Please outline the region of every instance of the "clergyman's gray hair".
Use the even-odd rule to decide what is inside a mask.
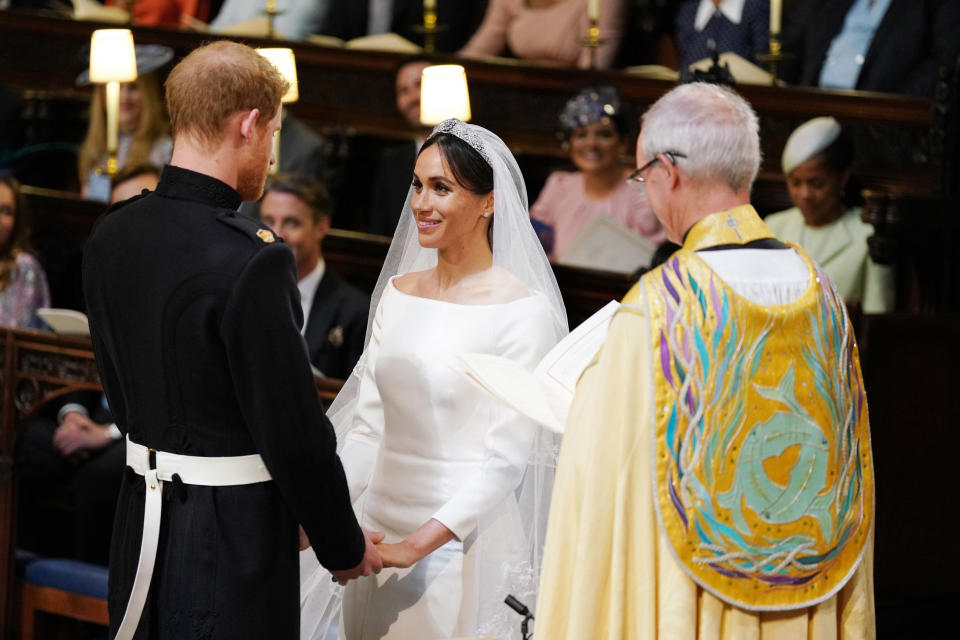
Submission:
[[[722,181],[738,192],[745,188],[750,188],[758,173],[761,160],[758,117],[746,100],[732,90],[717,85],[705,83],[690,83],[675,88],[663,96],[647,110],[642,119],[642,152],[647,159],[653,159],[656,154],[671,151],[686,154],[676,162],[693,180],[703,183]]]

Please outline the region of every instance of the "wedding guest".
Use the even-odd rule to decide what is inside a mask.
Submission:
[[[523,179],[512,153],[496,135],[480,127],[449,119],[437,127],[418,153],[410,195],[374,294],[374,316],[362,360],[328,412],[344,443],[342,454],[352,497],[362,524],[387,533],[379,548],[386,567],[379,576],[350,583],[344,594],[340,632],[345,638],[389,639],[476,637],[516,638],[517,622],[502,603],[506,593],[535,595],[540,542],[554,459],[553,438],[457,373],[459,353],[502,355],[532,368],[566,332],[566,315],[552,271],[529,224]],[[332,602],[327,573],[316,571],[304,579],[302,620],[308,638],[324,638]]]
[[[588,0],[490,0],[486,14],[480,27],[467,44],[459,51],[459,55],[469,58],[479,58],[504,55],[508,51],[519,59],[583,68],[590,67],[590,50],[582,44],[589,27]],[[603,69],[610,68],[617,54],[622,37],[625,6],[624,0],[599,0],[599,24],[601,44],[597,51],[597,67]]]
[[[173,58],[173,49],[157,45],[136,45],[138,79],[133,82],[121,84],[118,123],[117,169],[146,162],[161,167],[169,161],[172,151],[172,141],[169,134],[169,127],[160,90],[160,81],[157,72]],[[90,108],[90,119],[86,135],[80,151],[78,165],[84,198],[109,201],[111,180],[105,173],[107,157],[105,90],[104,85],[97,85],[94,90]],[[78,79],[79,84],[89,84],[89,71],[84,71]]]
[[[277,0],[276,4],[277,14],[274,19],[274,29],[279,37],[295,40],[301,40],[318,31],[326,12],[329,8],[329,0]],[[218,32],[238,24],[247,22],[265,15],[266,3],[261,0],[225,0],[209,26],[210,30]]]
[[[708,58],[715,52],[719,53],[732,52],[753,63],[757,63],[756,54],[769,51],[769,0],[683,0],[677,9],[675,20],[675,37],[680,67],[684,68],[704,58]]]
[[[369,297],[342,279],[323,259],[322,242],[330,228],[330,208],[328,195],[322,184],[308,177],[295,174],[280,174],[269,180],[260,208],[260,219],[288,244],[293,252],[297,268],[298,286],[303,316],[302,332],[306,341],[310,362],[323,376],[343,380],[349,376],[362,353],[370,302]]]
[[[423,26],[423,0],[328,0],[329,8],[320,28],[320,33],[348,41],[365,36],[386,33],[394,33],[415,44],[422,44],[424,36],[419,28]],[[435,34],[435,50],[439,52],[451,52],[461,48],[479,24],[486,0],[457,0],[453,2],[442,0],[436,3],[437,24],[443,28]]]
[[[637,177],[670,239],[682,247],[660,267],[645,274],[624,299],[610,325],[602,349],[581,374],[567,419],[555,482],[536,618],[536,636],[552,640],[869,639],[876,637],[873,580],[874,485],[868,413],[855,338],[844,305],[830,279],[807,254],[778,240],[749,203],[751,187],[760,167],[759,120],[749,105],[732,91],[712,84],[692,83],[671,90],[646,112],[637,146]]]
[[[98,370],[120,431],[126,436],[128,473],[123,475],[114,526],[108,601],[112,636],[131,638],[139,626],[141,637],[298,638],[298,521],[313,541],[316,558],[343,581],[380,570],[381,562],[374,545],[381,538],[362,533],[353,514],[332,428],[324,417],[299,328],[301,319],[293,254],[268,228],[235,212],[241,201],[259,199],[273,157],[272,142],[280,127],[280,99],[289,86],[274,66],[248,46],[223,40],[195,49],[172,70],[165,84],[174,138],[174,155],[154,193],[119,204],[99,219],[86,244],[83,265],[84,292]]]
[[[18,545],[40,554],[74,558],[88,562],[107,565],[113,517],[125,462],[125,445],[101,392],[84,392],[71,395],[21,425],[16,452],[17,474],[20,491],[20,534]]]
[[[608,215],[655,243],[665,240],[663,229],[644,198],[625,181],[631,170],[619,163],[626,146],[626,127],[620,97],[612,86],[586,88],[568,101],[559,119],[572,162],[579,169],[575,172],[557,171],[549,176],[536,202],[531,208],[531,218],[552,228],[552,247],[545,247],[552,262],[562,258],[564,251],[592,219],[599,215]]]
[[[942,65],[953,69],[960,51],[960,3],[953,0],[818,0],[797,4],[790,16],[792,24],[784,23],[784,50],[794,54],[796,63],[782,66],[784,79],[803,85],[837,89],[851,89],[931,96]]]
[[[782,167],[794,208],[769,215],[764,221],[780,239],[797,243],[828,273],[847,304],[860,306],[865,313],[882,313],[893,310],[894,276],[891,268],[874,263],[869,254],[867,240],[873,233],[873,226],[861,220],[862,209],[858,190],[850,187],[854,161],[854,146],[850,137],[833,117],[817,117],[801,125],[789,137],[782,154]]]
[[[105,6],[118,6],[131,12],[131,17],[133,24],[145,26],[183,27],[189,25],[195,20],[204,22],[208,20],[212,3],[211,0],[137,0],[132,3],[127,0],[106,0]]]
[[[18,182],[11,174],[0,174],[0,327],[42,329],[47,327],[36,313],[37,309],[50,306],[50,293],[45,273],[39,262],[28,251],[30,228],[29,214]]]

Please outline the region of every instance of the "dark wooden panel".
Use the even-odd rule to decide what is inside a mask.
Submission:
[[[960,589],[951,570],[960,565],[960,553],[953,538],[960,525],[960,517],[953,501],[954,469],[960,444],[960,396],[955,388],[960,376],[960,315],[924,315],[892,314],[863,317],[858,333],[862,367],[868,400],[876,477],[875,589],[881,638],[947,638],[953,630],[953,607],[960,597]]]
[[[960,312],[960,264],[955,257],[955,240],[960,232],[960,196],[938,196],[872,192],[867,191],[863,219],[874,226],[875,234],[868,241],[872,258],[878,263],[892,265],[897,273],[897,310],[917,312]]]

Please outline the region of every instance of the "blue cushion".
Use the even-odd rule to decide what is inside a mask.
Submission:
[[[45,587],[49,587],[81,595],[102,599],[107,599],[108,570],[106,567],[68,559],[40,559],[32,562],[26,567],[25,580],[28,584]]]

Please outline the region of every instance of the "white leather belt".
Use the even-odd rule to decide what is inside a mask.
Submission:
[[[163,482],[172,480],[176,474],[184,484],[211,486],[229,486],[259,483],[271,480],[271,476],[259,454],[228,457],[207,457],[182,455],[153,450],[130,441],[127,436],[126,445],[126,463],[138,474],[144,477],[146,488],[142,540],[137,570],[125,613],[115,638],[117,640],[131,640],[140,621],[149,590],[156,557],[161,518]]]

